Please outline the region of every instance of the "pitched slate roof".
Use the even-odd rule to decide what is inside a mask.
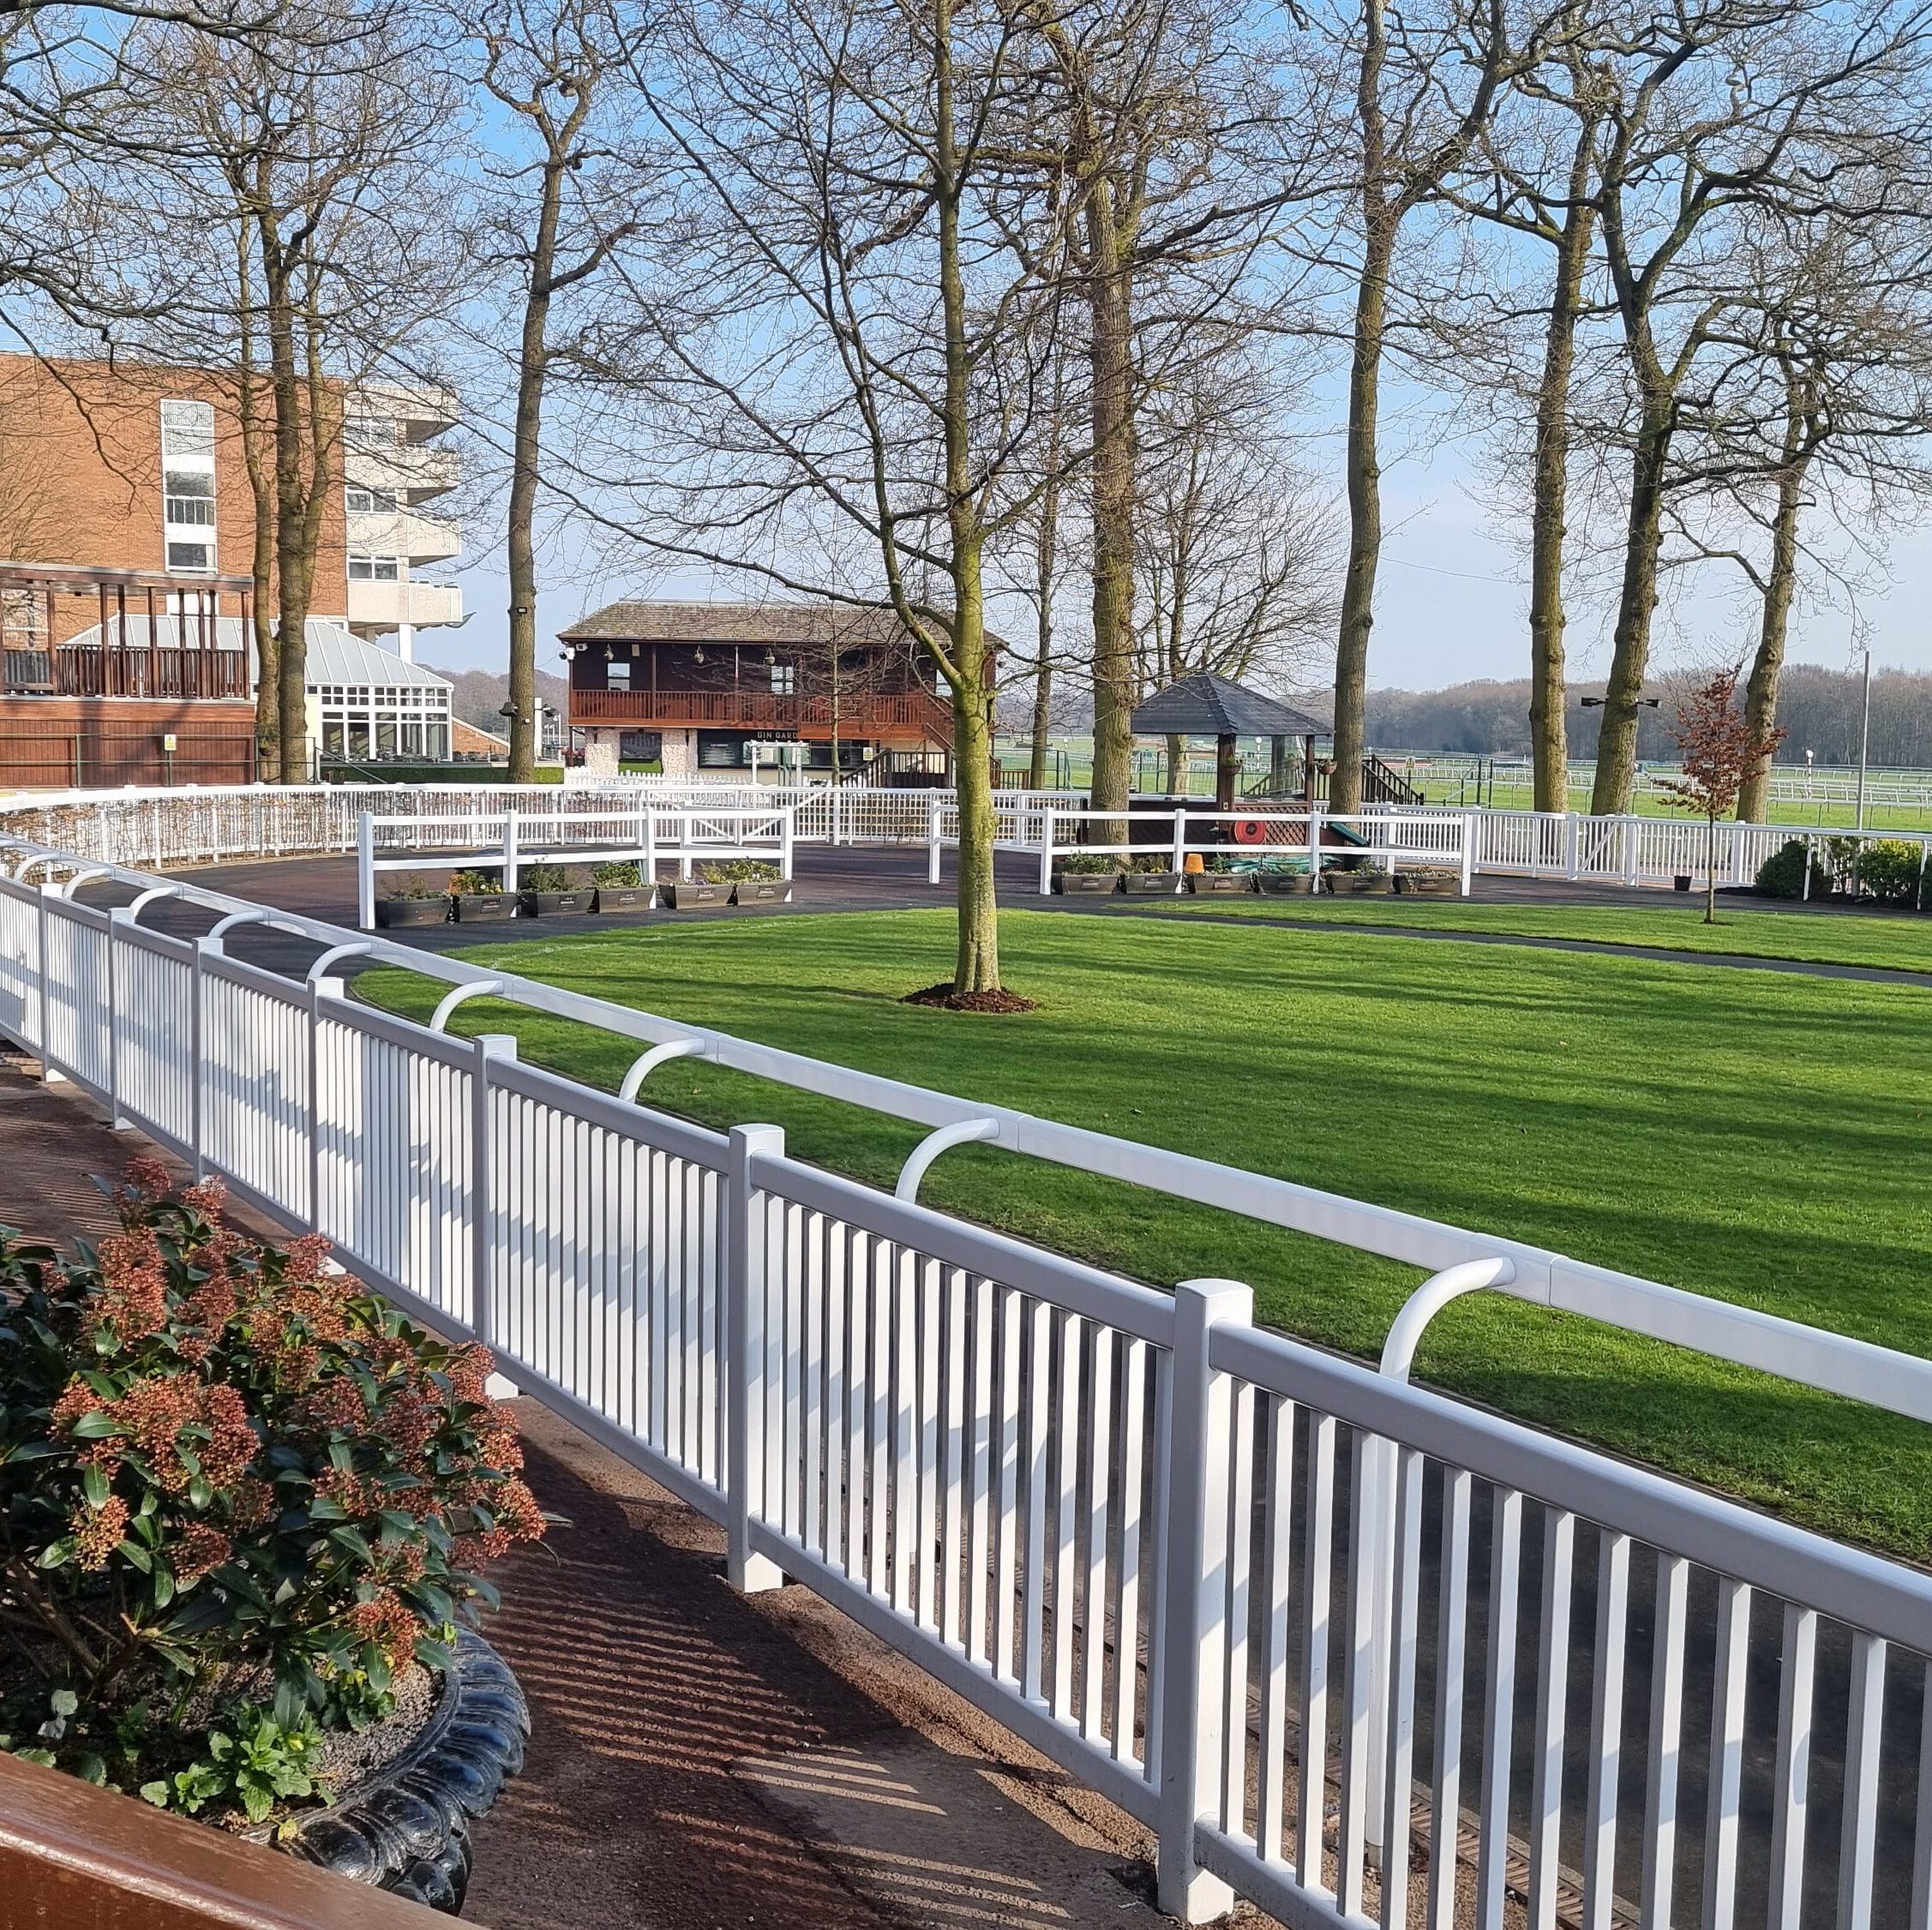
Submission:
[[[1210,672],[1185,677],[1155,693],[1134,710],[1131,722],[1135,733],[1149,735],[1271,737],[1326,735],[1330,726],[1306,712]]]
[[[755,603],[621,600],[589,613],[557,633],[562,643],[645,642],[765,645],[862,645],[907,647],[910,639],[894,611],[825,602],[775,600]],[[1002,650],[1008,646],[989,632],[988,642]]]

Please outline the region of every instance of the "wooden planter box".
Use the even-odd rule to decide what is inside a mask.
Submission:
[[[433,926],[448,921],[450,915],[450,901],[446,895],[429,899],[379,899],[375,905],[375,922],[378,928],[392,928]]]
[[[516,902],[518,915],[526,917],[543,915],[580,915],[591,910],[591,895],[588,890],[566,890],[548,891],[519,891]]]
[[[1111,894],[1119,890],[1121,874],[1114,872],[1096,872],[1054,871],[1050,876],[1054,892],[1069,895],[1089,894]]]
[[[731,886],[723,884],[693,883],[677,882],[663,887],[664,902],[671,909],[709,908],[726,906],[730,902]]]
[[[601,914],[640,914],[649,909],[652,894],[650,887],[639,885],[633,887],[598,887],[595,893],[595,909]]]
[[[1130,895],[1174,895],[1178,874],[1171,871],[1155,872],[1136,872],[1122,873],[1122,890]]]
[[[785,900],[789,887],[783,879],[759,879],[738,882],[735,889],[734,902],[741,906],[756,902],[778,902]]]
[[[501,920],[509,917],[512,902],[506,895],[489,894],[460,895],[455,898],[458,922],[477,922]]]
[[[1276,896],[1308,895],[1310,889],[1310,878],[1305,875],[1286,872],[1262,872],[1256,875],[1257,889],[1263,894]]]
[[[1361,871],[1324,872],[1325,889],[1336,895],[1389,895],[1392,889],[1390,878],[1385,873]]]
[[[1191,875],[1188,880],[1190,890],[1197,895],[1229,895],[1251,893],[1254,888],[1253,878],[1249,874],[1229,872],[1203,872]]]
[[[1455,877],[1427,878],[1411,873],[1398,874],[1397,889],[1401,895],[1425,896],[1452,897],[1461,896],[1460,879]]]

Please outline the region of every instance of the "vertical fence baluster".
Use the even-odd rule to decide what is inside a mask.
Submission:
[[[1087,1371],[1089,1389],[1086,1451],[1088,1464],[1085,1514],[1087,1555],[1083,1612],[1081,1733],[1090,1740],[1104,1745],[1107,1661],[1107,1547],[1113,1437],[1112,1421],[1114,1394],[1113,1329],[1099,1322],[1089,1322]]]
[[[1264,1495],[1264,1653],[1262,1661],[1256,1839],[1259,1854],[1269,1861],[1281,1861],[1286,1848],[1287,1720],[1290,1687],[1288,1643],[1292,1603],[1292,1541],[1295,1408],[1285,1396],[1265,1395]]]
[[[1584,1845],[1584,1930],[1611,1930],[1615,1904],[1614,1885],[1617,1811],[1619,1795],[1630,1541],[1629,1536],[1607,1529],[1599,1531],[1591,1741]]]
[[[1348,1560],[1348,1615],[1345,1680],[1346,1730],[1342,1739],[1341,1810],[1338,1833],[1336,1900],[1344,1914],[1358,1915],[1364,1912],[1371,1817],[1378,1810],[1379,1765],[1375,1761],[1377,1602],[1382,1543],[1377,1524],[1376,1495],[1383,1443],[1361,1427],[1353,1430],[1350,1454],[1350,1511]]]
[[[1227,1457],[1227,1588],[1223,1738],[1226,1764],[1217,1808],[1221,1829],[1235,1837],[1246,1834],[1245,1818],[1248,1729],[1251,1581],[1253,1532],[1254,1388],[1243,1381],[1232,1387],[1230,1431],[1225,1438],[1216,1436],[1217,1449]]]
[[[1113,1753],[1115,1759],[1131,1765],[1144,1759],[1136,1745],[1140,1669],[1142,1538],[1146,1524],[1143,1500],[1146,1471],[1145,1455],[1148,1343],[1139,1338],[1127,1338],[1122,1349],[1121,1436],[1118,1558],[1116,1570],[1114,1714]]]
[[[1434,1771],[1431,1781],[1431,1827],[1428,1920],[1432,1930],[1453,1930],[1455,1907],[1467,1645],[1468,1555],[1472,1480],[1467,1471],[1447,1467],[1443,1473],[1441,1560],[1438,1578]]]
[[[1686,1604],[1690,1563],[1680,1555],[1659,1554],[1652,1669],[1652,1695],[1641,1903],[1643,1930],[1671,1930],[1678,1809],[1677,1794],[1682,1737]]]
[[[768,1307],[765,1198],[752,1178],[754,1160],[783,1158],[784,1142],[783,1129],[771,1125],[735,1126],[729,1136],[727,1171],[726,1353],[729,1388],[726,1493],[729,1575],[732,1585],[744,1593],[775,1588],[783,1579],[774,1563],[749,1547],[749,1525],[768,1499],[763,1488],[765,1334]]]
[[[1421,1559],[1421,1521],[1425,1457],[1419,1451],[1401,1444],[1395,1448],[1396,1480],[1391,1537],[1395,1559],[1387,1674],[1388,1689],[1381,1919],[1383,1930],[1406,1930],[1408,1926],[1415,1715],[1419,1655],[1418,1629]]]
[[[1327,1789],[1331,1594],[1335,1423],[1331,1416],[1310,1412],[1304,1520],[1300,1766],[1296,1865],[1304,1884],[1321,1886]]]
[[[1575,1519],[1565,1511],[1545,1507],[1542,1589],[1529,1865],[1528,1916],[1531,1930],[1555,1930],[1560,1873],[1562,1804],[1569,1655]]]
[[[1881,1639],[1859,1630],[1853,1636],[1845,1760],[1845,1781],[1839,1867],[1839,1930],[1872,1930],[1880,1762],[1887,1645]]]
[[[1504,1930],[1519,1612],[1522,1497],[1518,1491],[1498,1485],[1493,1489],[1486,1664],[1488,1698],[1485,1720],[1479,1857],[1477,1889],[1478,1930]]]
[[[1769,1930],[1800,1930],[1809,1802],[1817,1617],[1813,1610],[1787,1603],[1784,1617],[1770,1870]]]

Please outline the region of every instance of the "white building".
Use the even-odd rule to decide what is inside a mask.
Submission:
[[[310,620],[306,663],[309,737],[325,758],[375,764],[393,760],[442,763],[452,758],[451,683],[393,651],[385,650],[336,624]]]
[[[343,459],[347,549],[347,626],[355,636],[370,641],[393,636],[395,654],[412,663],[417,630],[464,621],[461,590],[435,572],[460,552],[460,533],[455,523],[420,507],[454,490],[462,478],[459,453],[437,441],[459,421],[455,395],[438,387],[365,384],[351,393],[345,406]]]

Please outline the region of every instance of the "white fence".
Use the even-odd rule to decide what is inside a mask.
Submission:
[[[279,1220],[327,1234],[351,1267],[403,1302],[496,1348],[502,1370],[724,1525],[739,1586],[803,1581],[1157,1832],[1162,1903],[1198,1921],[1245,1894],[1293,1926],[1607,1925],[1630,1911],[1651,1925],[1932,1923],[1932,1579],[1402,1382],[1420,1323],[1455,1293],[1495,1286],[1932,1420],[1932,1364],[1416,1217],[818,1063],[278,914],[271,920],[326,948],[299,982],[231,956],[225,933],[260,908],[124,873],[146,897],[110,912],[20,875],[87,870],[78,860],[0,840],[0,1032]],[[1199,1280],[1167,1295],[921,1207],[909,1196],[935,1152],[969,1137],[1113,1175],[1437,1270],[1397,1325],[1382,1376],[1253,1327],[1247,1288]],[[934,1126],[892,1196],[793,1160],[772,1126],[713,1133],[520,1063],[507,1035],[454,1040],[440,1029],[459,998],[480,991],[632,1036],[645,1046],[625,1091],[675,1048]],[[418,969],[454,987],[428,1027],[352,1002],[329,970],[356,953]],[[223,914],[207,937],[172,937],[141,922],[161,895]]]
[[[360,929],[374,929],[379,873],[500,865],[505,896],[517,893],[521,869],[541,864],[634,863],[651,903],[656,903],[659,865],[670,864],[687,882],[699,863],[744,860],[770,862],[789,896],[794,873],[795,806],[699,809],[643,801],[627,807],[601,806],[547,813],[533,823],[515,807],[455,818],[444,815],[362,816],[357,827],[357,906]]]
[[[1084,832],[1087,825],[1121,825],[1123,816],[1036,800],[999,825],[995,841],[1004,848],[1038,854],[1040,895],[1051,895],[1053,872],[1067,857],[1105,855],[1165,858],[1175,892],[1184,890],[1186,860],[1190,854],[1263,863],[1287,860],[1307,866],[1311,890],[1317,890],[1323,866],[1356,859],[1383,872],[1409,866],[1452,869],[1459,874],[1462,895],[1469,892],[1475,842],[1467,814],[1382,811],[1353,815],[1329,814],[1319,807],[1300,812],[1252,810],[1226,812],[1178,805],[1168,818],[1136,810],[1131,823],[1145,831],[1157,824],[1170,834],[1160,842],[1097,842]],[[958,844],[957,815],[933,809],[928,832],[928,879],[939,882],[943,849]]]

